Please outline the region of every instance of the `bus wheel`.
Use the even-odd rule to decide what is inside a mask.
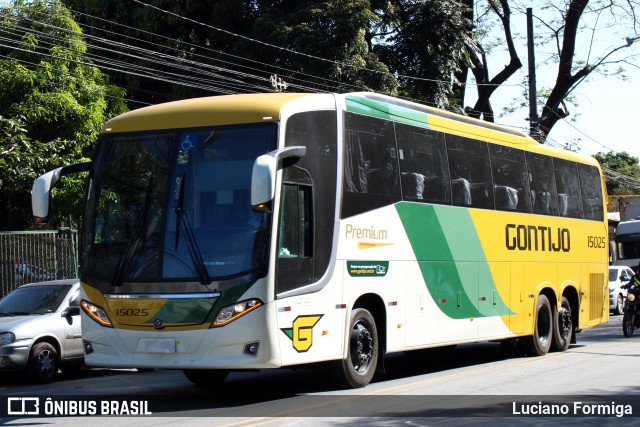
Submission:
[[[563,296],[561,302],[560,311],[554,311],[552,350],[555,351],[564,351],[568,349],[572,337],[573,329],[571,310],[571,307],[567,298]]]
[[[369,311],[365,309],[359,308],[352,311],[350,326],[350,333],[348,343],[348,355],[346,359],[342,360],[340,364],[341,372],[341,379],[344,385],[353,388],[358,388],[366,386],[371,380],[375,372],[378,358],[379,346],[378,334],[375,322]]]
[[[229,370],[219,369],[184,369],[183,372],[186,378],[194,384],[197,385],[212,385],[217,384],[222,382],[226,379],[229,374]]]
[[[548,299],[544,294],[539,294],[536,304],[534,335],[523,338],[523,349],[526,354],[538,356],[545,355],[550,349],[553,333],[553,315],[551,306]]]

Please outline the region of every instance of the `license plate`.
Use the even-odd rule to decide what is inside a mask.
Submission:
[[[171,338],[141,338],[138,342],[136,352],[141,353],[176,353],[176,340]]]

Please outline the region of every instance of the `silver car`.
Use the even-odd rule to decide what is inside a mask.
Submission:
[[[0,300],[0,372],[22,370],[35,382],[50,382],[54,380],[59,369],[78,369],[82,367],[84,356],[81,334],[79,299],[80,286],[78,279],[69,279],[27,284],[16,289]]]

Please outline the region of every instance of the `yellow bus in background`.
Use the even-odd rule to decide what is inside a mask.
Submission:
[[[86,363],[93,366],[182,369],[193,383],[220,382],[233,370],[276,368],[333,360],[337,380],[351,387],[364,387],[382,367],[387,353],[482,341],[498,341],[532,356],[566,350],[580,330],[608,321],[607,284],[608,248],[604,182],[599,166],[593,158],[539,144],[521,132],[391,97],[370,93],[326,94],[275,94],[221,96],[180,101],[139,109],[110,120],[103,129],[89,169],[86,215],[81,243],[82,321]],[[34,216],[47,218],[49,188],[70,169],[61,168],[41,176],[32,187]]]

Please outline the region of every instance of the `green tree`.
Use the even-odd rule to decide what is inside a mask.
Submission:
[[[252,42],[242,41],[235,46],[237,53],[251,52],[252,56],[261,61],[272,61],[292,71],[284,78],[295,78],[297,72],[317,76],[331,81],[328,86],[318,86],[319,90],[333,91],[368,90],[392,93],[396,90],[397,82],[387,66],[371,48],[370,39],[371,24],[379,18],[372,12],[369,0],[315,0],[313,1],[287,1],[275,2],[261,9],[253,24],[252,35],[259,40],[268,40],[270,44],[282,47],[287,50],[267,49]]]
[[[108,118],[126,111],[123,90],[109,84],[107,76],[94,67],[86,57],[86,46],[81,31],[70,12],[57,0],[15,0],[12,5],[0,8],[0,34],[6,40],[0,50],[0,92],[0,229],[23,229],[31,224],[30,190],[34,179],[43,172],[67,164],[75,163],[87,158],[102,126]],[[82,211],[82,180],[76,178],[64,183],[54,194],[55,217],[51,217],[54,224],[71,219],[76,226]]]
[[[607,190],[610,195],[617,194],[640,194],[640,168],[639,159],[623,151],[620,153],[611,152],[605,153],[600,152],[593,156],[600,162],[606,177]]]
[[[473,26],[468,13],[470,9],[465,1],[435,0],[416,1],[408,0],[391,0],[387,2],[371,1],[378,18],[374,24],[370,46],[373,52],[378,54],[394,75],[398,75],[399,85],[398,92],[403,96],[441,107],[454,109],[462,105],[460,95],[454,92],[460,82],[455,79],[465,65],[469,65],[469,52],[474,50],[474,43],[471,37]]]
[[[457,74],[460,61],[467,61],[465,45],[470,41],[471,22],[466,15],[467,8],[464,2],[445,0],[267,0],[207,0],[180,2],[169,0],[142,1],[134,0],[62,0],[78,13],[77,18],[91,34],[104,38],[114,38],[113,34],[122,34],[130,45],[151,50],[135,59],[116,52],[115,57],[127,63],[159,70],[161,66],[152,64],[152,52],[171,55],[177,59],[193,60],[199,69],[211,67],[216,73],[203,78],[209,86],[187,87],[189,82],[161,81],[128,72],[109,73],[132,94],[133,99],[151,103],[174,99],[246,90],[253,91],[269,91],[269,76],[275,74],[289,84],[288,91],[352,91],[367,90],[404,96],[430,104],[449,105],[452,98],[458,99],[451,91],[452,76]],[[233,79],[238,86],[227,86],[224,79]],[[195,80],[204,76],[192,74]]]

